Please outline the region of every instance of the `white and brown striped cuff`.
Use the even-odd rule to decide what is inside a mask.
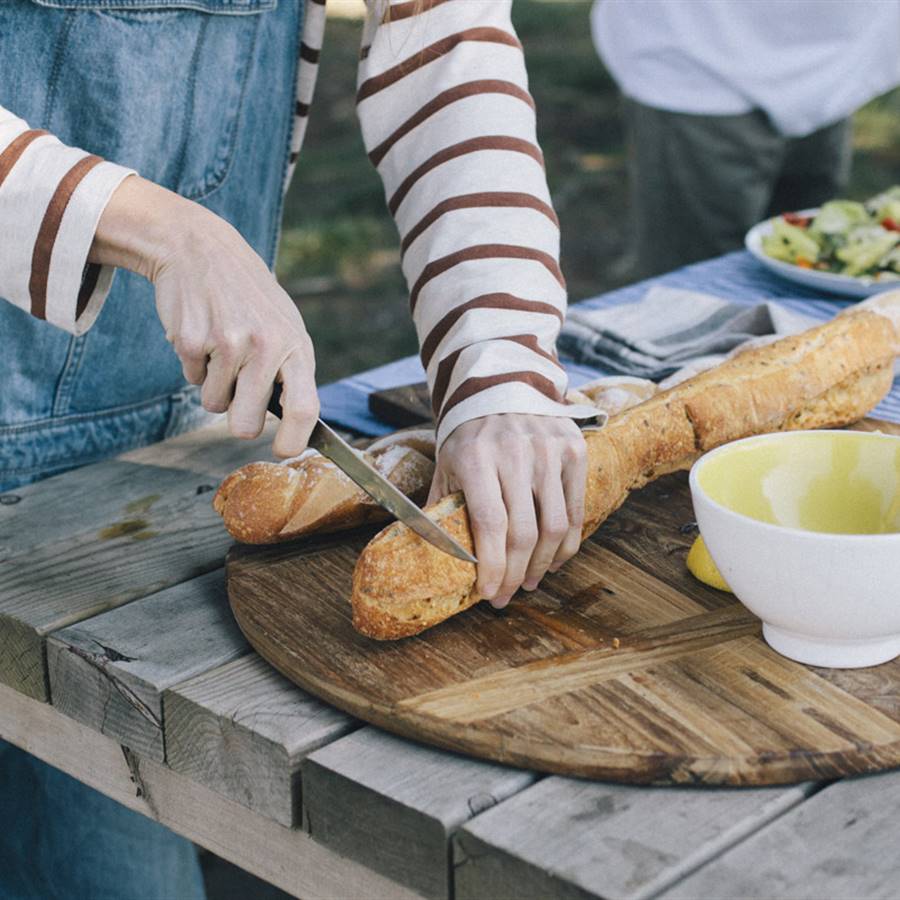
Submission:
[[[0,123],[0,223],[4,256],[0,274],[0,296],[42,319],[75,334],[83,333],[93,323],[109,290],[113,275],[112,268],[87,264],[87,258],[101,214],[115,189],[133,171],[104,161],[98,157],[64,145],[46,132],[29,129],[22,123],[15,137],[9,138],[9,129],[22,120],[13,122],[7,113]]]

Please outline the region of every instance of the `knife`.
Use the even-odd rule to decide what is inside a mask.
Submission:
[[[477,564],[477,559],[437,524],[427,517],[419,507],[378,472],[320,418],[308,439],[308,446],[317,450],[332,461],[353,481],[379,504],[423,538],[442,551],[470,563]],[[280,419],[282,413],[281,404],[282,385],[276,381],[267,409]]]

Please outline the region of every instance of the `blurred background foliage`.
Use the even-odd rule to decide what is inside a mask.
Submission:
[[[298,302],[316,346],[319,384],[417,351],[415,336],[408,314],[406,286],[399,267],[396,230],[386,210],[381,183],[365,155],[355,115],[355,78],[362,23],[357,0],[328,0],[329,20],[316,98],[301,162],[287,198],[277,273],[283,285]],[[617,89],[597,58],[589,33],[589,0],[515,0],[514,21],[526,51],[532,91],[538,106],[540,137],[555,205],[562,224],[562,263],[573,302],[633,280],[627,252],[627,207],[623,137]],[[900,89],[873,102],[857,113],[854,168],[849,196],[860,199],[900,181]]]

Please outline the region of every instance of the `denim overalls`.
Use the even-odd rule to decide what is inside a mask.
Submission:
[[[199,202],[229,220],[270,265],[274,261],[288,158],[303,0],[0,0],[0,105],[67,142],[139,171],[142,175]],[[158,440],[191,427],[202,417],[196,390],[187,386],[155,313],[152,285],[138,276],[120,270],[98,321],[88,333],[76,339],[0,300],[0,490]],[[194,900],[202,896],[202,881],[191,844],[0,740],[0,899],[98,897]]]
[[[0,5],[0,103],[34,127],[49,130],[63,141],[137,170],[142,175],[201,203],[230,221],[271,266],[275,256],[290,138],[303,0],[4,0]],[[152,286],[138,275],[120,270],[98,321],[86,335],[75,338],[1,301],[0,310],[0,490],[150,443],[190,428],[203,418],[196,389],[187,386],[155,312]]]

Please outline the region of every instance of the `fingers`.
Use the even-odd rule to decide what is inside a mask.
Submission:
[[[561,477],[561,460],[556,459],[544,472],[540,484],[535,492],[535,498],[537,507],[538,539],[528,564],[522,584],[525,590],[534,590],[556,558],[561,544],[569,532],[569,520]]]
[[[505,576],[506,568],[507,515],[501,487],[495,471],[491,468],[484,468],[468,463],[457,477],[466,499],[467,509],[478,561],[477,574],[477,590],[480,596],[491,599],[494,605]],[[498,605],[503,606],[508,602],[508,597]]]
[[[581,541],[587,461],[586,445],[578,427],[571,421],[558,422],[524,416],[516,419],[487,418],[462,425],[445,443],[428,502],[434,502],[446,493],[451,481],[459,484],[464,492],[479,561],[477,591],[497,608],[503,608],[520,587],[533,591],[547,572],[556,570],[577,551]]]
[[[426,507],[437,502],[445,496],[452,492],[450,486],[448,479],[442,468],[438,466],[435,471],[426,503]]]
[[[265,423],[268,402],[271,395],[275,373],[257,364],[244,366],[238,374],[234,395],[228,410],[229,429],[236,438],[250,439],[257,437],[261,432]]]
[[[312,364],[304,359],[298,354],[293,354],[281,368],[281,378],[283,385],[283,391],[281,397],[282,419],[277,431],[273,447],[275,455],[284,458],[298,455],[305,449],[310,435],[317,422],[319,414],[319,404]]]
[[[186,381],[190,384],[197,385],[201,385],[207,377],[207,359],[205,353],[199,356],[181,357],[183,373]]]
[[[539,536],[534,497],[532,470],[527,461],[510,458],[500,471],[500,482],[508,519],[506,542],[506,562],[505,573],[496,597],[491,601],[496,608],[504,607],[523,582]]]
[[[562,464],[562,487],[564,493],[568,524],[568,530],[560,544],[555,557],[549,568],[550,572],[555,572],[578,551],[582,540],[582,531],[585,509],[585,495],[587,475],[587,451],[583,436],[580,433],[563,453]]]
[[[227,410],[233,397],[238,366],[236,360],[229,354],[214,351],[209,360],[201,391],[202,406],[208,411],[221,414]]]

